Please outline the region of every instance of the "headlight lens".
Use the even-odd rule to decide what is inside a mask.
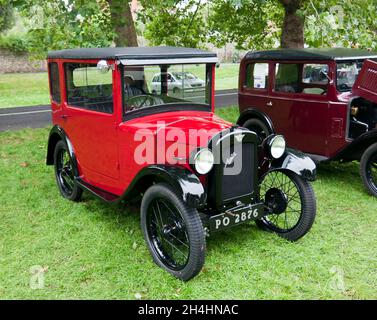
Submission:
[[[203,148],[198,151],[194,156],[194,166],[197,173],[202,174],[206,174],[212,169],[214,162],[214,156],[212,152],[208,149],[207,148]]]
[[[269,144],[270,148],[270,153],[273,158],[277,159],[281,157],[284,153],[286,148],[286,142],[283,136],[279,135],[276,136],[271,139],[271,140]]]

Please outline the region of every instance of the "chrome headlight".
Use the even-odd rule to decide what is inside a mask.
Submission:
[[[214,156],[212,152],[207,148],[202,148],[195,153],[193,157],[193,165],[195,169],[196,172],[200,174],[207,174],[212,168],[214,164]]]
[[[284,153],[286,148],[286,142],[283,136],[280,135],[276,135],[271,138],[268,143],[269,148],[269,152],[272,157],[276,159],[280,158]]]

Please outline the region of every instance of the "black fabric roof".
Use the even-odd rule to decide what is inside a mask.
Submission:
[[[48,58],[55,59],[53,58],[74,59],[150,59],[173,58],[187,58],[214,57],[218,56],[214,53],[197,49],[178,47],[170,47],[166,46],[164,47],[126,47],[122,48],[120,47],[98,48],[87,48],[71,49],[56,51],[52,51],[48,53]]]
[[[352,59],[356,57],[370,57],[372,56],[377,57],[377,53],[365,50],[342,48],[329,48],[325,49],[279,49],[264,51],[256,51],[247,53],[244,59],[259,60],[329,60],[348,59],[346,58]]]

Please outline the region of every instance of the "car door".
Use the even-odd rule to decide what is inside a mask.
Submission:
[[[251,108],[259,111],[270,116],[269,113],[271,111],[269,107],[269,91],[268,93],[269,85],[269,71],[270,67],[268,62],[252,62],[247,64],[243,69],[241,66],[241,70],[245,70],[241,77],[240,89],[239,94],[239,104],[243,110]]]
[[[287,141],[289,146],[293,147],[310,154],[325,155],[327,150],[328,130],[328,83],[328,77],[320,70],[329,68],[326,63],[306,64],[302,63],[283,62],[274,64],[273,81],[268,104],[270,111],[267,113],[271,116],[276,132],[284,135]]]
[[[105,178],[118,179],[119,173],[117,139],[117,125],[116,116],[114,110],[113,85],[114,71],[109,70],[107,73],[100,73],[97,69],[95,64],[69,62],[64,64],[66,81],[66,99],[67,103],[65,115],[65,121],[64,128],[72,144],[81,170],[84,177],[87,182],[106,187],[110,180]]]

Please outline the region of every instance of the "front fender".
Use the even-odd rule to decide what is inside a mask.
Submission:
[[[312,159],[301,152],[297,150],[287,148],[286,152],[284,154],[281,158],[273,160],[271,164],[270,168],[268,172],[280,170],[285,170],[293,172],[300,176],[305,180],[314,181],[316,178],[316,166]]]
[[[167,183],[172,186],[181,197],[185,203],[191,207],[197,208],[203,206],[206,201],[206,193],[204,188],[198,177],[186,168],[174,166],[162,165],[152,165],[141,170],[134,179],[124,195],[124,198],[131,194],[133,190],[138,184],[143,182],[145,178],[150,178],[154,181],[162,181]]]

